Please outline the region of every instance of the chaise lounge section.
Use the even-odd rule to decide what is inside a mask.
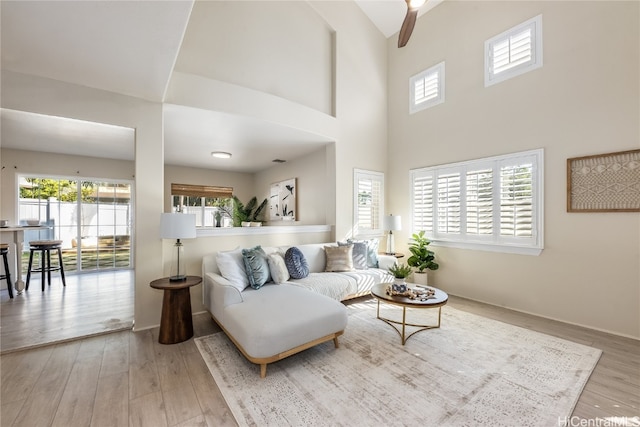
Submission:
[[[325,248],[338,246],[334,243],[301,245],[295,247],[308,268],[308,276],[297,279],[289,277],[285,281],[272,263],[270,275],[278,280],[265,283],[257,288],[245,285],[243,274],[247,274],[241,249],[206,255],[203,259],[203,301],[213,319],[250,362],[260,365],[260,376],[265,378],[267,364],[274,362],[324,342],[332,340],[338,349],[338,337],[343,334],[347,324],[347,310],[340,301],[369,293],[372,285],[393,280],[385,269],[396,261],[394,257],[382,256],[375,261],[378,266],[339,272],[327,271],[327,259]],[[285,254],[291,247],[261,248],[264,254]],[[349,250],[348,256],[353,256]]]

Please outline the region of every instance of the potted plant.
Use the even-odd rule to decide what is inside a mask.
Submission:
[[[394,283],[392,286],[393,291],[399,292],[401,293],[407,291],[406,278],[411,274],[412,270],[411,267],[407,265],[394,263],[394,265],[388,268],[389,273],[393,275],[395,279]]]
[[[407,261],[408,265],[415,268],[414,275],[414,282],[420,284],[427,285],[428,281],[427,272],[424,270],[436,270],[439,268],[439,264],[435,260],[435,253],[428,248],[428,246],[431,242],[424,236],[425,231],[421,231],[418,233],[412,235],[413,243],[409,245],[409,250],[411,254]]]
[[[247,226],[252,222],[258,222],[265,207],[267,206],[268,200],[265,198],[259,206],[255,196],[248,201],[246,205],[241,202],[236,196],[233,196],[233,215],[232,215],[234,227]]]

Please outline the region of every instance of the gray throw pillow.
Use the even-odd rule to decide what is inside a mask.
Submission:
[[[337,242],[339,246],[346,246],[353,245],[352,256],[353,264],[353,268],[359,270],[368,269],[368,258],[367,247],[365,243],[361,242],[350,242],[352,243],[344,242]]]
[[[367,266],[370,268],[378,268],[379,263],[378,256],[378,251],[379,243],[378,239],[360,240],[356,240],[348,239],[347,242],[350,243],[364,243],[367,249]]]

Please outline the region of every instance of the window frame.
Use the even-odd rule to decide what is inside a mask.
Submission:
[[[528,72],[543,67],[543,42],[542,15],[540,14],[497,35],[485,41],[484,48],[485,65],[484,82],[484,86],[488,87]],[[493,46],[501,42],[508,41],[511,37],[519,34],[528,28],[532,31],[531,40],[531,60],[521,64],[516,65],[496,74],[492,71],[494,67],[492,50]]]
[[[533,255],[539,255],[544,248],[544,152],[542,148],[527,151],[467,161],[410,170],[410,190],[411,234],[425,229],[427,235],[436,245],[478,250]],[[501,212],[505,205],[501,199],[501,174],[504,168],[522,166],[527,162],[531,162],[531,237],[508,236],[503,234],[505,222]],[[474,234],[468,232],[468,197],[466,185],[468,173],[487,169],[489,166],[492,170],[491,201],[492,222],[490,234]],[[441,231],[441,218],[438,214],[441,202],[438,198],[438,178],[447,174],[459,174],[460,180],[459,232],[455,233],[448,233]],[[416,192],[422,192],[431,203],[417,203]],[[452,210],[455,217],[455,206]],[[416,182],[421,185],[416,188]]]
[[[372,237],[378,237],[383,235],[382,222],[384,214],[384,196],[385,192],[384,183],[384,173],[375,171],[359,169],[354,169],[353,176],[353,216],[352,235],[357,238]],[[379,182],[380,186],[378,205],[373,210],[377,209],[377,213],[376,217],[378,227],[369,229],[360,229],[359,216],[360,212],[359,207],[359,197],[360,181],[366,179]]]
[[[409,113],[414,114],[420,111],[427,109],[445,102],[445,62],[443,61],[409,78]],[[437,94],[435,97],[416,103],[415,92],[416,94],[416,83],[435,73],[437,73]]]

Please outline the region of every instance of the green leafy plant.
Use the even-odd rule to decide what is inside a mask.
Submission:
[[[407,263],[410,266],[416,268],[418,272],[423,273],[425,269],[436,270],[439,268],[439,264],[435,260],[435,253],[427,248],[431,242],[424,236],[425,231],[421,231],[417,234],[413,234],[412,237],[413,243],[409,245],[409,250],[412,255],[408,258]]]
[[[240,227],[242,222],[259,221],[262,213],[267,205],[268,201],[266,197],[259,206],[255,196],[248,201],[246,205],[241,202],[236,196],[233,196],[233,212],[232,216],[233,220],[233,225],[236,227]]]
[[[404,264],[400,264],[394,263],[394,265],[388,268],[389,273],[391,274],[396,278],[402,279],[406,278],[411,274],[412,270],[410,266]]]

